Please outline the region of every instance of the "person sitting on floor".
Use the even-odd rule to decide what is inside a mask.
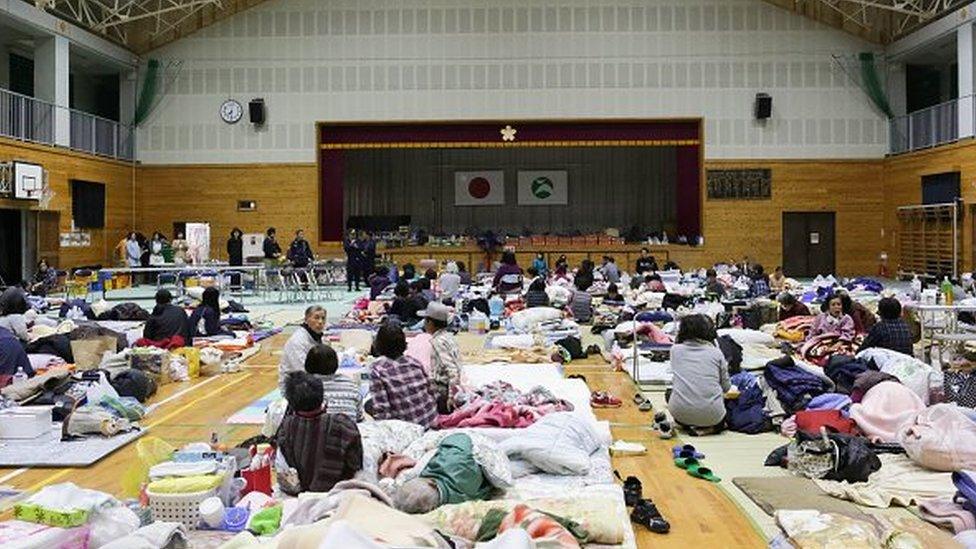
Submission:
[[[526,308],[541,307],[545,307],[549,306],[549,300],[544,279],[540,278],[537,278],[532,281],[524,297]]]
[[[501,263],[496,272],[493,281],[492,286],[495,291],[501,294],[511,293],[522,290],[523,279],[523,270],[517,265],[515,253],[509,251],[504,251],[501,258]]]
[[[600,269],[604,279],[609,283],[617,283],[620,279],[620,272],[613,257],[609,256],[604,256],[603,260],[604,262]]]
[[[30,341],[28,315],[30,308],[27,302],[25,292],[20,288],[12,286],[4,290],[0,297],[0,328],[4,328],[12,333],[21,341],[25,344]]]
[[[327,412],[331,414],[344,414],[356,421],[363,421],[363,402],[360,390],[359,383],[342,374],[337,372],[339,364],[337,354],[331,346],[320,343],[313,346],[308,352],[304,366],[305,371],[318,377],[323,382],[324,400]]]
[[[458,272],[458,265],[452,261],[446,264],[443,272],[438,279],[438,284],[441,300],[449,299],[453,300],[460,289],[461,283],[461,278]]]
[[[425,319],[424,331],[431,335],[431,381],[437,401],[437,408],[439,413],[446,414],[452,411],[452,398],[460,383],[460,351],[452,333],[447,328],[450,317],[450,308],[440,303],[430,302],[424,311],[420,311],[417,315]]]
[[[563,264],[557,264],[553,276],[552,281],[552,285],[569,288],[573,285],[573,276],[570,272],[569,274],[567,265]]]
[[[395,317],[401,322],[410,327],[420,321],[417,313],[420,309],[418,306],[418,301],[412,296],[410,286],[405,280],[399,280],[394,289],[394,299],[388,310],[388,315]]]
[[[471,285],[472,281],[471,274],[467,271],[465,263],[461,261],[457,262],[458,269],[458,273],[460,280],[461,285]]]
[[[576,289],[573,293],[569,306],[575,320],[579,323],[585,323],[590,321],[593,315],[592,298],[588,291],[590,284],[589,279],[577,277],[575,280]]]
[[[617,284],[612,283],[607,286],[607,293],[603,300],[603,304],[614,306],[623,306],[625,303],[624,297],[620,293]]]
[[[913,338],[908,325],[901,317],[902,307],[898,300],[890,297],[885,297],[878,302],[878,310],[881,320],[872,327],[862,343],[859,350],[863,350],[871,348],[885,348],[911,356],[913,355]]]
[[[714,295],[720,298],[724,297],[726,292],[725,285],[717,280],[717,272],[713,269],[708,269],[706,272],[705,288],[706,294]]]
[[[308,307],[305,312],[303,324],[294,331],[283,347],[279,364],[279,388],[283,389],[288,374],[304,370],[308,353],[316,345],[322,343],[323,331],[325,327],[327,313],[324,308],[316,305]]]
[[[877,322],[875,315],[862,304],[852,299],[845,290],[839,289],[837,292],[841,299],[844,313],[850,316],[853,322],[855,334],[866,334]]]
[[[436,452],[421,472],[418,477],[407,481],[398,489],[394,497],[395,507],[404,512],[414,514],[427,513],[442,505],[463,503],[469,501],[489,499],[495,489],[485,475],[483,469],[474,458],[474,444],[468,435],[461,433],[455,433],[444,438],[440,443]]]
[[[848,340],[852,339],[855,335],[854,323],[851,317],[844,313],[842,299],[840,295],[835,295],[826,300],[821,307],[822,312],[816,318],[812,325],[808,334],[808,339],[827,334],[835,335]]]
[[[765,273],[762,265],[757,264],[753,267],[753,271],[750,275],[750,295],[755,298],[764,297],[768,297],[771,291],[768,277]]]
[[[374,273],[369,276],[368,283],[370,287],[370,299],[375,301],[391,283],[389,276],[390,271],[388,267],[381,265],[376,268]]]
[[[536,270],[538,276],[545,278],[549,275],[549,269],[545,259],[545,255],[539,251],[536,255],[531,266]]]
[[[172,296],[168,289],[159,289],[155,297],[156,305],[152,311],[151,315],[144,326],[143,337],[148,340],[158,342],[178,336],[182,337],[186,345],[192,341],[190,333],[190,323],[186,313],[182,308],[171,304]]]
[[[732,389],[727,362],[716,342],[717,335],[712,321],[704,315],[690,315],[681,319],[675,345],[671,348],[670,357],[673,379],[672,389],[666,400],[668,408],[676,423],[689,429],[692,434],[708,434],[722,431],[726,413],[724,395]]]
[[[792,294],[787,292],[782,292],[778,297],[779,306],[778,320],[781,321],[794,317],[801,316],[811,316],[809,308],[801,302]]]
[[[428,303],[436,300],[436,296],[431,288],[431,280],[425,276],[414,281],[411,285],[415,296],[423,299],[424,306]]]
[[[17,373],[18,369],[22,369],[29,376],[34,376],[34,371],[29,360],[24,346],[13,333],[4,328],[0,328],[0,376],[11,376]]]
[[[407,344],[402,328],[395,322],[387,322],[380,326],[376,336],[373,349],[374,355],[380,357],[370,365],[370,391],[372,398],[367,404],[367,410],[375,420],[396,419],[417,424],[426,428],[432,425],[437,416],[437,405],[434,391],[424,367],[415,359],[404,354]]]
[[[408,283],[412,282],[416,277],[416,272],[415,267],[412,263],[408,263],[403,266],[402,274],[399,278],[408,282]]]
[[[213,287],[208,287],[203,292],[200,305],[194,310],[190,317],[189,322],[190,328],[193,337],[207,337],[224,335],[235,336],[232,331],[224,329],[220,322],[221,309],[219,302],[219,291]]]
[[[294,495],[300,492],[329,492],[338,481],[352,479],[362,468],[363,450],[361,437],[355,421],[346,415],[329,413],[327,409],[323,409],[324,394],[322,381],[315,376],[304,372],[294,372],[289,374],[285,382],[284,393],[289,408],[282,421],[275,436],[278,452],[285,462],[286,468],[276,464],[280,485],[285,493]],[[289,474],[290,469],[294,469],[294,474]]]
[[[771,291],[777,294],[783,292],[786,288],[786,278],[781,266],[777,266],[773,274],[769,276],[769,285]]]
[[[48,292],[52,291],[57,285],[59,274],[57,270],[50,267],[45,259],[41,259],[38,263],[38,269],[32,278],[28,287],[29,293],[40,296],[46,296]]]

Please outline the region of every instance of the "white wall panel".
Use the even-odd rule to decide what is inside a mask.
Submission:
[[[756,0],[533,1],[403,0],[395,4],[378,0],[271,0],[149,54],[152,58],[183,63],[177,77],[170,71],[161,103],[139,131],[138,158],[147,163],[314,162],[314,121],[453,119],[502,119],[517,124],[520,118],[635,117],[705,117],[707,158],[816,158],[879,157],[887,150],[884,118],[831,58],[874,49],[856,38]],[[243,103],[262,96],[267,106],[267,126],[258,132],[245,120],[231,127],[218,120],[217,107],[230,96]],[[752,119],[754,94],[759,91],[773,95],[773,118],[762,125]]]

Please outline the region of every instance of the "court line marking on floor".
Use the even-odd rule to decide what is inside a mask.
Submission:
[[[201,382],[186,388],[174,394],[159,402],[151,404],[147,409],[147,414],[154,412],[156,410],[162,406],[197,389],[220,378],[220,376],[213,376]]]
[[[208,394],[197,398],[180,407],[168,414],[145,426],[146,431],[147,430],[169,419],[191,407],[203,400],[219,393],[250,378],[251,374],[232,381],[220,387]],[[55,473],[27,488],[26,491],[33,492],[58,480],[66,476],[79,470],[75,468],[69,468]]]
[[[3,483],[29,470],[29,468],[20,468],[9,473],[0,478],[0,483]]]

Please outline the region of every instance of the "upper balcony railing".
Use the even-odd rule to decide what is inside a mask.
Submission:
[[[131,126],[77,110],[60,107],[52,103],[16,93],[5,89],[0,89],[0,136],[47,145],[66,146],[74,150],[117,159],[132,161],[134,156],[134,132]],[[58,113],[67,112],[70,139],[65,143],[58,143],[56,128]]]
[[[890,154],[897,154],[936,146],[955,141],[959,139],[959,99],[953,99],[924,109],[891,119],[889,123],[889,132]],[[964,98],[972,102],[972,97]]]

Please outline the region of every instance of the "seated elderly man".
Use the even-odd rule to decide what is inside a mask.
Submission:
[[[426,513],[442,505],[461,503],[468,501],[489,499],[495,489],[474,457],[474,446],[470,437],[462,433],[448,435],[441,441],[437,450],[418,477],[405,482],[396,493],[394,500],[395,506],[402,511],[414,514]]]
[[[304,371],[306,359],[309,352],[314,346],[322,343],[324,329],[326,322],[326,310],[320,306],[314,305],[306,308],[303,324],[296,329],[285,344],[282,350],[279,366],[279,388],[283,390],[288,373]]]

